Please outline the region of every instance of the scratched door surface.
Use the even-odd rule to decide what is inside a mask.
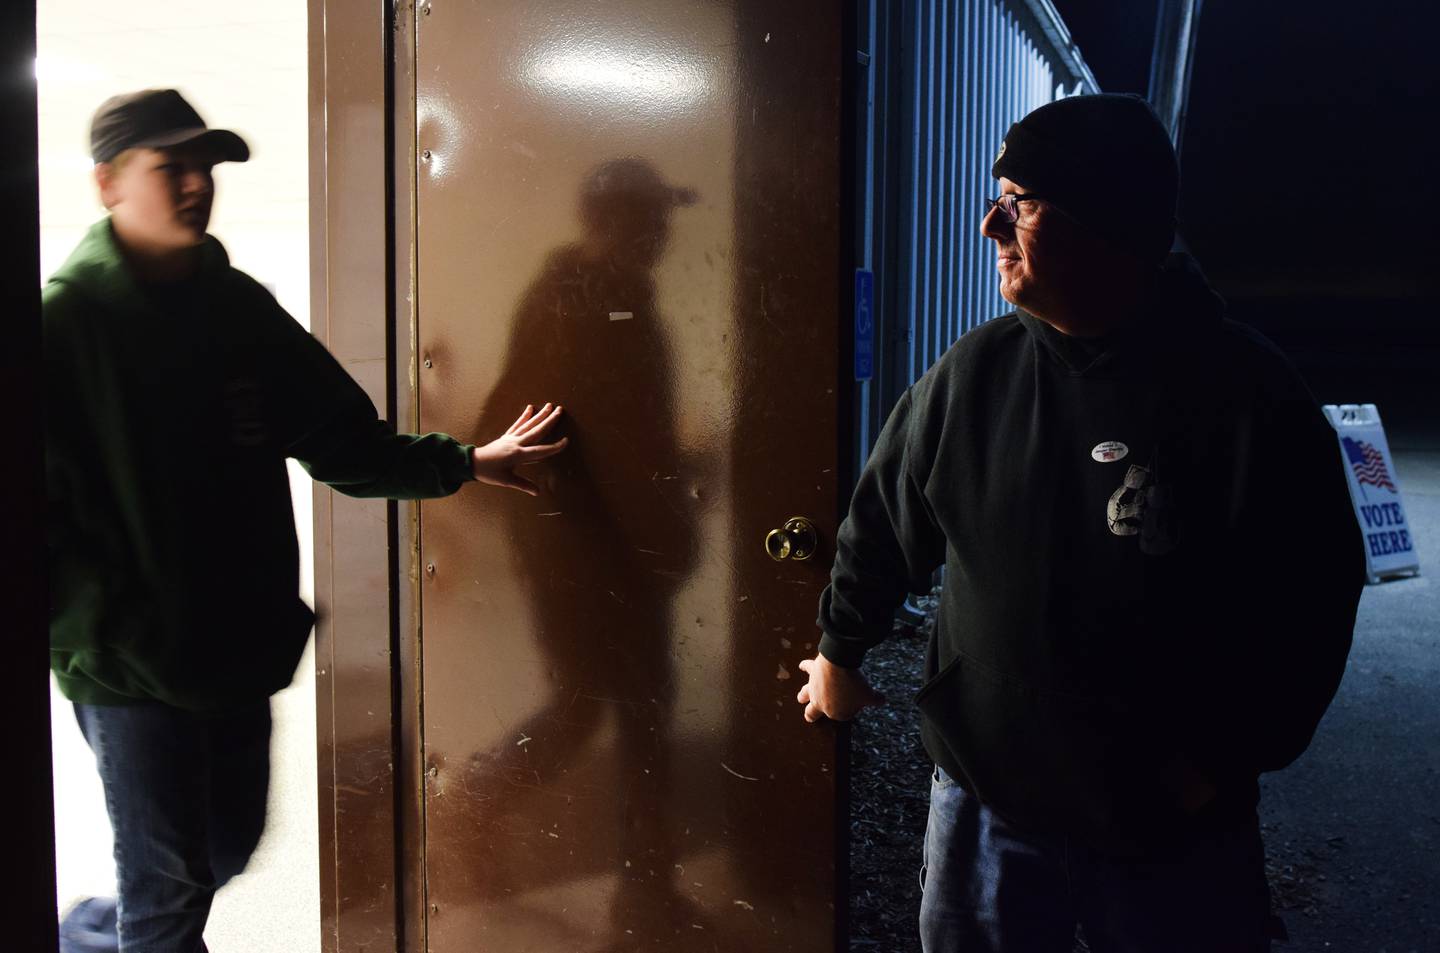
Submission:
[[[428,948],[439,953],[644,950],[828,951],[835,948],[836,745],[830,727],[805,725],[794,702],[796,662],[814,653],[816,600],[825,580],[835,528],[840,52],[839,5],[829,2],[435,0],[420,7],[416,44],[419,394],[422,426],[480,442],[501,431],[527,403],[562,402],[571,450],[529,473],[543,489],[538,499],[480,486],[421,509],[426,869]],[[763,545],[766,533],[796,515],[818,525],[821,550],[810,562],[772,562]]]

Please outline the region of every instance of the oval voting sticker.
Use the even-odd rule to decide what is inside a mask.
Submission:
[[[1098,462],[1106,463],[1117,461],[1128,455],[1129,449],[1127,445],[1118,441],[1105,441],[1095,446],[1091,452],[1092,458]]]

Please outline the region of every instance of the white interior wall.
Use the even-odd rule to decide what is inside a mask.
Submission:
[[[104,215],[94,191],[88,148],[89,121],[99,103],[115,93],[153,87],[177,87],[211,125],[234,129],[250,142],[252,161],[216,169],[217,197],[210,231],[224,243],[234,264],[271,288],[290,313],[308,327],[308,230],[306,3],[289,0],[179,4],[157,0],[38,0],[38,59],[42,277],[58,269],[88,227]],[[249,870],[220,893],[206,938],[212,953],[309,953],[320,949],[313,666],[308,653],[291,688],[276,697],[270,818],[265,838]],[[83,895],[113,893],[114,878],[103,798],[91,757],[64,699],[52,692],[59,902],[62,909]],[[302,556],[302,593],[308,601],[313,594],[310,483],[291,465]]]

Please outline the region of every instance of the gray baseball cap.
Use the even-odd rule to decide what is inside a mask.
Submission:
[[[239,135],[229,130],[209,128],[191,105],[174,89],[153,89],[114,96],[104,102],[93,116],[91,130],[91,154],[95,163],[108,162],[129,148],[165,148],[194,143],[212,144],[224,161],[246,162],[250,155],[249,147]]]

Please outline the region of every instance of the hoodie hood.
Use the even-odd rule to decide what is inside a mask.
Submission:
[[[69,285],[93,300],[108,302],[118,310],[136,309],[145,311],[149,306],[142,288],[125,259],[114,233],[112,221],[108,216],[90,227],[85,236],[63,265],[51,277],[50,282]],[[200,274],[217,277],[229,269],[229,258],[220,242],[207,234],[201,248]]]
[[[1157,288],[1156,302],[1142,320],[1135,325],[1101,338],[1083,339],[1064,334],[1021,308],[1015,313],[1043,352],[1075,375],[1103,374],[1110,376],[1131,376],[1153,362],[1156,352],[1193,346],[1197,335],[1211,334],[1219,330],[1225,311],[1225,302],[1209,283],[1196,260],[1186,253],[1171,253],[1162,265]]]

